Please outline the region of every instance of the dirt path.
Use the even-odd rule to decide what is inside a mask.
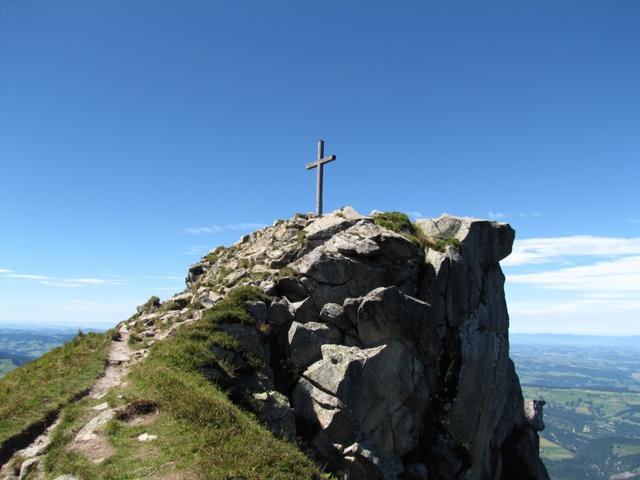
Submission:
[[[128,344],[129,334],[127,331],[121,332],[120,340],[114,340],[111,345],[108,355],[107,366],[103,374],[92,387],[89,393],[90,397],[96,399],[102,398],[113,387],[121,385],[124,377],[130,370],[137,353],[132,350]]]
[[[99,377],[89,391],[88,396],[94,399],[102,399],[111,388],[124,384],[124,378],[129,372],[132,366],[144,356],[146,351],[133,351],[128,344],[129,333],[124,326],[120,331],[120,338],[112,341],[108,354],[107,363],[103,375]],[[40,461],[42,457],[48,450],[51,440],[51,434],[60,421],[58,417],[50,426],[27,447],[16,452],[10,461],[5,464],[0,471],[0,480],[9,480],[22,479],[31,473],[31,478],[39,479],[44,477]],[[71,447],[84,453],[95,451],[102,453],[104,440],[94,432],[104,424],[106,418],[111,419],[113,410],[105,403],[92,409],[97,414],[87,422],[73,441]],[[17,458],[21,458],[22,464],[18,472],[12,471],[9,467]]]

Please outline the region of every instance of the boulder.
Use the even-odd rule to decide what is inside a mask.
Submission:
[[[293,315],[291,311],[291,306],[289,302],[286,298],[277,298],[273,300],[270,306],[268,311],[267,322],[272,325],[281,326],[290,323],[293,319]]]
[[[194,264],[189,267],[188,274],[186,280],[187,285],[189,286],[194,283],[204,274],[206,270],[206,266],[205,262],[199,262]]]
[[[358,309],[357,318],[357,331],[359,340],[366,346],[375,346],[387,342],[391,339],[398,339],[411,348],[420,359],[423,365],[431,367],[429,373],[429,385],[434,386],[436,382],[436,367],[440,351],[441,339],[438,333],[437,322],[438,320],[429,304],[403,294],[397,287],[393,286],[374,290],[364,297]]]
[[[294,321],[289,329],[288,336],[290,359],[293,366],[299,369],[303,369],[321,357],[321,346],[327,344],[340,344],[343,340],[343,334],[334,326],[316,322],[308,322],[304,324]]]
[[[259,418],[275,436],[290,441],[294,441],[296,436],[295,416],[287,398],[283,394],[272,390],[253,394],[253,400],[252,404],[253,410]]]
[[[532,428],[536,431],[542,431],[545,427],[543,417],[543,408],[546,403],[544,400],[524,400],[524,411],[525,417]]]
[[[312,298],[305,298],[303,301],[297,302],[291,304],[291,309],[293,313],[293,316],[296,322],[303,323],[313,322],[318,320],[318,310]]]
[[[463,255],[472,257],[474,261],[483,266],[500,261],[510,254],[515,236],[515,231],[506,223],[469,218],[454,217],[445,214],[435,219],[420,219],[415,222],[416,226],[427,236],[436,239],[445,239],[454,238],[460,241]]]
[[[355,222],[346,218],[346,216],[341,216],[335,213],[331,213],[317,218],[307,226],[304,229],[306,238],[310,241],[320,240],[329,238],[352,225]]]
[[[403,456],[418,444],[423,426],[423,418],[429,402],[429,394],[422,366],[416,357],[399,341],[392,339],[387,344],[367,349],[328,344],[321,347],[322,359],[312,365],[304,372],[303,377],[317,389],[312,390],[301,388],[296,399],[306,395],[322,409],[324,395],[336,397],[340,408],[357,430],[352,438],[366,440],[380,453]],[[334,443],[344,443],[344,437]],[[322,394],[322,399],[315,396],[318,392]],[[337,408],[331,404],[332,411]]]
[[[335,326],[344,331],[350,330],[352,326],[345,314],[344,309],[341,305],[334,303],[326,303],[322,308],[319,315],[321,321]]]
[[[223,323],[218,326],[218,330],[228,335],[236,341],[238,342],[240,351],[249,352],[261,359],[267,366],[270,362],[270,355],[268,346],[263,343],[257,330],[253,325],[247,325],[236,323]]]

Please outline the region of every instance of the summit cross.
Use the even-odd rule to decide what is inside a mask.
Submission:
[[[323,205],[323,168],[324,164],[334,161],[337,157],[334,155],[324,156],[324,140],[319,140],[317,148],[317,160],[306,165],[306,169],[310,169],[317,168],[316,189],[316,213],[318,216],[322,215]]]

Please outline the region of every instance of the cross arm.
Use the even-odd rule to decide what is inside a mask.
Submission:
[[[325,157],[310,163],[306,164],[306,169],[312,169],[335,160],[337,156],[333,155],[332,155]]]

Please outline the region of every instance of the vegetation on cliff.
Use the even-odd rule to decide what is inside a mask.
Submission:
[[[107,402],[117,410],[133,404],[153,405],[157,413],[150,422],[135,422],[127,415],[116,416],[105,427],[107,458],[98,465],[85,455],[68,448],[78,431],[94,413],[91,409],[104,400],[86,399],[66,410],[62,421],[54,436],[51,449],[44,462],[48,478],[66,474],[73,474],[85,480],[114,478],[123,479],[155,478],[248,479],[318,479],[324,476],[296,445],[276,438],[256,421],[255,417],[230,401],[226,393],[207,376],[213,369],[231,377],[237,368],[251,368],[253,359],[240,351],[236,342],[216,328],[222,323],[249,324],[251,317],[244,306],[248,300],[265,298],[256,288],[241,287],[231,291],[225,299],[207,312],[203,318],[181,328],[174,336],[152,346],[146,359],[135,366],[129,374],[127,385],[112,390],[106,397]],[[144,433],[157,436],[157,440],[142,444],[137,438]],[[234,362],[225,362],[228,354],[234,358]]]
[[[109,335],[93,333],[77,335],[73,340],[47,353],[40,358],[9,373],[0,380],[0,445],[5,446],[12,438],[36,423],[41,422],[48,416],[62,408],[90,387],[103,370],[110,341]]]

